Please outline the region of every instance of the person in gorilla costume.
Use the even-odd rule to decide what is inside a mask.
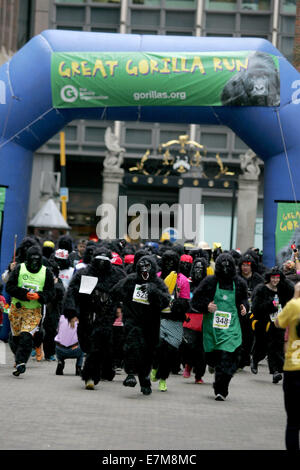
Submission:
[[[170,298],[167,288],[162,280],[157,277],[157,267],[154,257],[146,255],[139,259],[136,268],[136,272],[131,274],[114,286],[113,291],[113,295],[123,303],[123,321],[125,329],[124,364],[124,368],[127,376],[123,383],[124,386],[134,387],[137,383],[135,376],[137,374],[142,393],[145,395],[151,394],[151,384],[149,376],[153,360],[154,351],[159,341],[160,319],[162,309],[168,306]]]
[[[251,361],[251,372],[257,375],[258,369],[258,363],[267,356],[269,371],[273,376],[273,383],[278,383],[282,378],[282,373],[284,361],[284,330],[276,328],[274,322],[278,314],[289,300],[294,296],[294,284],[289,280],[285,276],[279,267],[275,265],[265,276],[265,282],[257,285],[252,294],[252,312],[251,317],[254,334],[254,342]]]
[[[87,268],[79,270],[72,279],[66,294],[63,309],[64,316],[70,321],[71,325],[77,320],[79,321],[77,333],[80,346],[82,351],[86,353],[86,357],[81,376],[87,390],[93,390],[95,385],[99,383],[100,379],[113,380],[115,373],[113,369],[113,325],[116,314],[117,303],[113,299],[111,293],[112,287],[126,275],[115,268],[111,263],[112,256],[111,251],[103,247],[99,247],[94,252],[92,260],[90,264]],[[93,284],[86,289],[84,286],[85,280],[92,280]]]
[[[200,284],[194,293],[191,304],[194,309],[204,314],[203,319],[203,341],[207,364],[215,369],[215,378],[213,386],[215,394],[216,401],[224,401],[228,394],[229,384],[238,366],[238,358],[239,348],[242,342],[242,337],[240,323],[240,315],[245,315],[249,307],[247,297],[247,284],[236,273],[235,263],[231,255],[225,253],[221,253],[216,260],[214,276],[207,276]]]
[[[163,392],[167,391],[166,381],[176,362],[180,362],[179,348],[182,342],[183,334],[183,323],[186,319],[186,314],[189,308],[190,292],[189,282],[186,276],[179,272],[180,257],[174,250],[168,250],[162,255],[161,266],[162,270],[158,274],[166,285],[171,296],[171,301],[168,307],[164,309],[161,313],[160,341],[155,353],[151,375],[151,380],[155,381],[159,378],[159,389]]]
[[[33,245],[27,251],[26,258],[26,262],[17,265],[10,275],[6,285],[6,291],[12,297],[9,317],[11,328],[11,333],[9,341],[11,349],[15,356],[16,368],[12,375],[18,376],[26,371],[26,364],[32,351],[33,341],[33,336],[40,323],[42,316],[42,306],[50,302],[54,295],[54,280],[52,272],[48,267],[42,265],[42,252],[39,246]]]
[[[203,383],[202,377],[205,373],[206,366],[204,350],[203,349],[203,334],[202,330],[203,314],[200,312],[196,311],[190,306],[187,316],[188,321],[183,322],[183,339],[181,347],[182,360],[185,367],[183,374],[183,378],[189,378],[192,368],[195,375],[195,383],[199,384]],[[190,297],[192,298],[195,291],[202,281],[207,275],[207,258],[196,258],[192,266],[190,284]]]
[[[264,283],[264,279],[257,271],[257,264],[252,256],[248,253],[241,255],[239,260],[238,267],[238,273],[245,281],[247,283],[249,310],[248,314],[240,318],[242,333],[242,343],[240,353],[239,368],[243,369],[246,366],[250,366],[252,346],[253,348],[254,334],[251,325],[250,317],[251,313],[251,298],[254,288],[259,284]]]

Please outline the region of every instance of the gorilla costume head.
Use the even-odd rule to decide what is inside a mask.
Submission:
[[[70,236],[66,235],[62,235],[58,240],[58,249],[62,249],[67,250],[70,254],[73,250],[73,246],[72,239]]]
[[[191,270],[192,268],[193,260],[192,256],[188,255],[183,255],[180,257],[179,268],[179,272],[181,273],[188,278],[190,277]]]
[[[271,276],[280,276],[280,282],[282,282],[285,278],[285,276],[282,270],[279,266],[275,266],[270,269],[270,270],[265,273],[265,282],[267,285],[270,281]]]
[[[63,249],[59,249],[55,251],[54,261],[58,264],[60,270],[62,270],[70,268],[71,265],[69,257],[69,253],[68,250]]]
[[[249,264],[250,262],[251,267],[251,271],[253,272],[257,270],[257,265],[254,259],[249,253],[245,253],[240,257],[238,267],[239,265],[239,272],[242,273],[242,264],[245,263]]]
[[[228,280],[233,279],[236,275],[236,269],[234,260],[230,254],[226,253],[221,253],[216,260],[215,267],[215,275],[217,279],[222,280]]]
[[[112,259],[112,255],[111,251],[104,247],[100,247],[95,249],[91,262],[91,270],[96,276],[100,276],[110,272],[112,268],[111,259]]]
[[[156,277],[157,269],[156,263],[153,257],[154,256],[149,256],[147,255],[142,257],[138,260],[136,268],[137,278],[137,282],[144,284],[152,281],[157,278]]]
[[[178,271],[180,258],[178,254],[174,251],[172,250],[168,250],[163,253],[161,261],[161,275],[162,279],[166,279],[164,278],[173,271]]]
[[[42,252],[40,247],[38,246],[31,246],[27,251],[25,264],[28,271],[32,273],[38,273],[42,266]]]
[[[88,241],[86,245],[86,246],[83,257],[83,262],[86,264],[90,264],[91,261],[93,257],[94,252],[96,248],[96,243],[92,241]]]
[[[31,237],[25,237],[22,241],[17,250],[16,257],[17,262],[20,263],[25,262],[28,249],[33,246],[39,246],[36,240]]]
[[[192,282],[193,284],[198,285],[207,275],[207,268],[208,266],[207,259],[203,257],[201,258],[196,258],[194,261],[191,272],[191,276]]]

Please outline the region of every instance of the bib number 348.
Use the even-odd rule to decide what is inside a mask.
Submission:
[[[213,324],[213,328],[216,328],[224,330],[229,328],[231,320],[231,313],[229,312],[227,312],[216,310],[214,314]]]

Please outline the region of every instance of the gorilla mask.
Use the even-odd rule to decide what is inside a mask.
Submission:
[[[232,279],[236,274],[235,262],[231,255],[227,254],[220,254],[217,259],[216,261],[215,268],[215,274],[217,278],[222,279]]]
[[[194,263],[192,270],[191,277],[192,277],[192,281],[197,283],[199,282],[206,277],[207,273],[207,266],[206,259],[201,258],[197,258]]]
[[[162,269],[162,278],[164,279],[170,272],[175,271],[177,272],[178,270],[180,257],[179,256],[175,251],[171,250],[166,250],[162,256],[162,265],[161,263]]]
[[[89,264],[91,261],[92,260],[95,249],[95,246],[93,245],[87,245],[87,246],[84,253],[83,257],[83,261],[85,264]]]
[[[140,276],[142,277],[143,281],[148,281],[150,276],[151,267],[151,263],[149,261],[145,260],[141,260],[138,267]]]
[[[96,275],[100,275],[111,270],[112,266],[111,267],[111,262],[112,256],[111,251],[106,249],[107,248],[99,248],[94,251],[93,257],[91,263],[92,269],[95,273]]]
[[[27,255],[25,264],[28,271],[32,273],[36,273],[41,269],[42,263],[42,254],[41,250],[38,246],[34,246],[30,248],[29,248],[27,252]]]
[[[136,270],[138,279],[139,282],[143,283],[151,281],[156,275],[156,270],[155,261],[149,256],[144,256],[138,261]]]

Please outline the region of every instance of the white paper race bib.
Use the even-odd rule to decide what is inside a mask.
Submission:
[[[81,278],[79,293],[90,294],[92,293],[97,284],[98,280],[98,278],[93,276],[88,276],[82,275]]]
[[[147,291],[143,292],[141,289],[141,285],[136,284],[135,287],[132,300],[135,302],[142,303],[147,305],[151,305],[150,304],[148,300],[148,295]]]
[[[224,329],[228,329],[230,325],[231,319],[231,314],[230,312],[226,312],[217,310],[214,312],[213,327],[213,328]]]

